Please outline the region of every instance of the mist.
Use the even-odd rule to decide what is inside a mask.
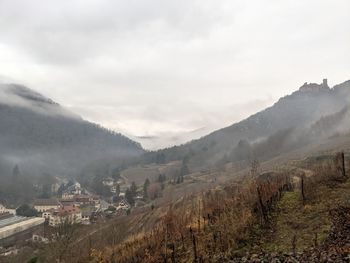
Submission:
[[[146,2],[140,1],[84,1],[76,0],[65,3],[61,1],[36,1],[29,3],[18,0],[0,2],[0,75],[39,91],[86,119],[138,140],[139,137],[161,137],[165,139],[144,142],[145,148],[154,149],[171,146],[204,135],[188,132],[204,128],[209,132],[242,120],[252,114],[265,108],[306,81],[314,82],[327,77],[331,83],[339,83],[348,78],[349,66],[349,2],[344,0],[328,1],[273,1],[267,3],[259,0],[247,1],[179,1],[175,2],[154,0]],[[251,105],[240,112],[235,105]],[[167,133],[175,134],[178,139],[174,140],[173,136],[163,136]]]

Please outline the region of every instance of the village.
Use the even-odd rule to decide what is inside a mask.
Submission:
[[[90,227],[94,225],[102,224],[111,219],[119,216],[129,214],[132,207],[140,204],[137,202],[144,198],[140,195],[134,195],[135,202],[131,205],[125,198],[125,192],[120,191],[120,186],[121,182],[109,177],[103,179],[102,184],[109,189],[114,196],[107,198],[93,194],[83,187],[76,181],[67,181],[52,184],[51,191],[56,194],[54,197],[36,199],[31,205],[23,205],[15,209],[7,208],[4,204],[0,204],[0,256],[7,256],[17,254],[21,248],[20,239],[34,243],[48,243],[52,241],[59,227],[66,224],[70,225]]]

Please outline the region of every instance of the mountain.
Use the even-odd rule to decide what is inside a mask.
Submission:
[[[32,90],[20,85],[12,84],[0,84],[0,175],[10,173],[14,165],[18,164],[20,169],[32,174],[49,173],[55,175],[73,175],[80,172],[80,169],[90,162],[99,159],[107,157],[122,158],[137,156],[145,152],[139,144],[120,134],[108,130],[96,124],[84,120],[79,116],[71,112],[50,99]]]
[[[270,107],[226,128],[221,129],[201,138],[182,145],[152,152],[145,152],[139,144],[121,135],[107,130],[95,124],[85,121],[79,116],[62,107],[58,104],[42,95],[20,85],[0,85],[0,169],[5,170],[8,174],[15,164],[19,164],[20,168],[28,169],[35,173],[73,174],[78,172],[89,163],[102,159],[113,160],[139,156],[140,163],[164,163],[176,160],[185,160],[191,172],[209,169],[229,162],[248,161],[254,159],[265,160],[274,156],[340,133],[348,132],[350,128],[350,119],[348,107],[350,100],[350,80],[330,88],[325,80],[320,84],[306,83],[293,93],[282,98]]]
[[[306,83],[299,88],[296,92],[282,98],[272,106],[262,111],[255,114],[240,122],[212,133],[199,139],[180,146],[173,147],[155,152],[146,154],[145,157],[146,162],[154,162],[161,156],[164,162],[176,160],[186,159],[192,171],[196,171],[210,168],[231,161],[248,160],[252,158],[266,158],[294,148],[305,145],[325,136],[330,136],[337,132],[344,132],[350,129],[346,124],[350,118],[347,110],[345,110],[350,101],[350,80],[330,88],[325,78],[321,84],[311,83]],[[338,117],[338,122],[332,117],[333,114]],[[321,123],[331,127],[327,128],[322,126]],[[317,131],[318,137],[312,135]],[[332,119],[333,122],[327,120]]]

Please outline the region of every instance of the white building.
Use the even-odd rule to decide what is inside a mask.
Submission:
[[[50,211],[46,211],[42,213],[42,217],[46,219],[47,220],[49,220],[51,216],[51,215],[54,210],[48,210]]]
[[[74,192],[75,195],[80,195],[81,193],[81,184],[77,182],[74,184],[75,191]]]
[[[110,191],[114,194],[118,193],[117,192],[117,186],[116,185],[112,185],[114,186],[110,187]]]
[[[82,214],[82,224],[87,225],[88,225],[92,222],[89,221],[91,221],[92,211],[83,211]]]
[[[112,187],[114,184],[114,179],[110,177],[106,177],[108,178],[104,178],[102,182],[103,185],[105,186]]]
[[[41,235],[33,234],[32,236],[32,240],[35,244],[36,242],[41,243],[47,243],[45,244],[49,243],[49,239],[42,236]]]
[[[58,209],[60,206],[60,204],[58,200],[56,199],[36,199],[34,203],[34,209],[35,209],[39,212],[43,212],[48,211],[54,209]]]
[[[74,194],[70,192],[64,192],[62,195],[62,199],[65,200],[72,200],[74,198]]]
[[[6,208],[5,209],[5,205],[4,207],[1,203],[0,206],[0,214],[3,214],[8,212]]]
[[[36,218],[27,218],[13,217],[13,222],[4,226],[0,227],[0,240],[16,234],[37,226],[43,224],[45,220],[42,218],[34,217]]]
[[[82,191],[80,183],[77,182],[75,183],[69,187],[68,188],[68,189],[64,191],[62,195],[62,199],[68,200],[66,199],[72,199],[77,195],[81,195]]]
[[[82,215],[81,211],[78,207],[73,205],[74,206],[63,206],[59,208],[52,212],[49,219],[49,225],[53,227],[55,227],[65,223],[72,224],[77,224],[82,222]]]

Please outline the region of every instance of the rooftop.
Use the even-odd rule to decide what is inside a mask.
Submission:
[[[79,208],[77,206],[73,205],[70,205],[66,206],[62,206],[56,210],[55,209],[55,214],[57,214],[61,216],[67,215],[70,214],[76,214],[81,212]]]
[[[14,224],[28,219],[28,218],[20,216],[13,216],[0,220],[0,228]]]
[[[60,204],[58,200],[56,199],[36,199],[34,203],[34,206],[55,206]]]

